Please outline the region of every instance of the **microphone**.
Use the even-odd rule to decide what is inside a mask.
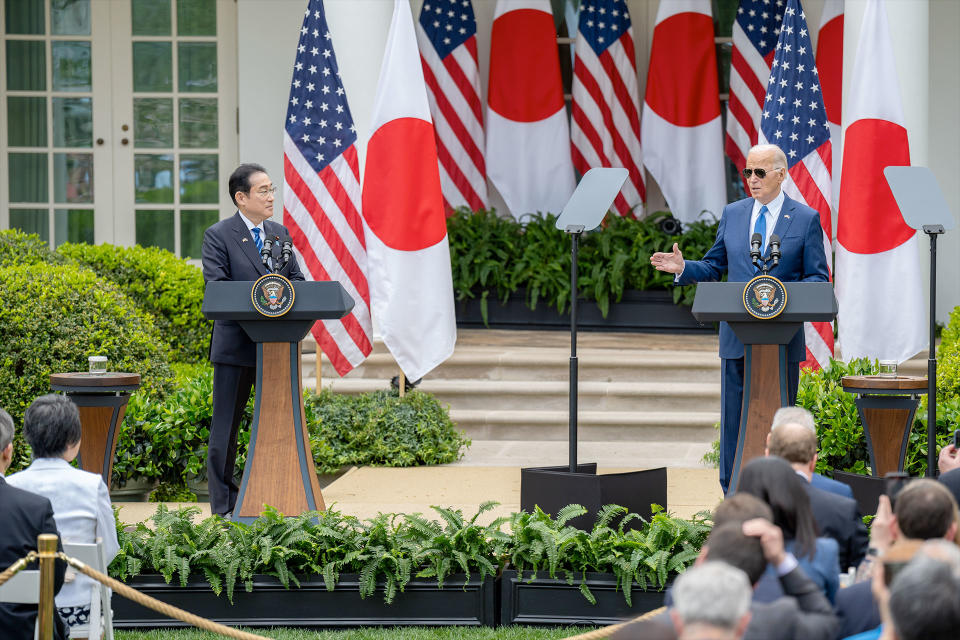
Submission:
[[[263,241],[263,245],[260,251],[262,263],[268,272],[272,272],[269,263],[269,259],[271,255],[274,242],[274,240],[266,236]]]
[[[758,262],[761,256],[762,236],[758,233],[753,233],[751,237],[751,249],[750,254],[753,264],[758,266]]]
[[[282,247],[280,259],[280,269],[282,270],[286,265],[289,261],[292,255],[292,242],[289,236],[283,239],[282,243]]]
[[[771,234],[769,242],[770,248],[770,254],[772,261],[773,267],[777,266],[781,257],[781,242],[779,237],[775,234]]]

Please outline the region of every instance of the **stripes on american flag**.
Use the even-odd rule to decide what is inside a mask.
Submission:
[[[416,31],[431,112],[435,127],[444,204],[448,211],[465,205],[472,210],[486,209],[488,205],[484,151],[484,138],[477,49],[475,16],[470,0],[426,0],[421,10]]]
[[[639,104],[634,46],[629,13],[624,0],[583,0],[580,6],[578,33],[576,41],[572,101],[571,143],[574,167],[582,174],[594,167],[622,167],[628,170],[629,178],[613,203],[619,215],[640,215],[645,201],[645,190],[640,141]]]
[[[352,312],[342,319],[317,321],[312,330],[319,347],[328,357],[339,375],[344,375],[363,361],[372,350],[372,329],[367,272],[367,256],[360,210],[361,198],[358,156],[354,145],[357,137],[341,80],[321,0],[310,0],[303,20],[289,98],[283,143],[284,157],[284,222],[290,232],[302,267],[309,280],[338,280],[355,302]]]
[[[725,142],[725,151],[740,171],[744,168],[747,154],[751,146],[757,144],[760,118],[765,98],[767,83],[787,0],[741,0],[732,30],[733,38]]]
[[[783,17],[782,28],[775,50],[761,121],[760,141],[778,145],[787,156],[788,176],[782,187],[786,194],[818,211],[822,227],[824,247],[830,265],[831,246],[832,150],[830,130],[804,12],[799,0],[788,0]],[[833,328],[830,322],[805,323],[807,357],[802,366],[818,368],[828,365],[833,352]]]

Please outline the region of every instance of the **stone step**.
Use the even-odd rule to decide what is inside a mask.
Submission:
[[[581,410],[612,411],[663,412],[708,411],[719,406],[720,392],[719,385],[710,383],[638,382],[609,382],[581,381],[578,386],[578,403]],[[569,385],[567,381],[464,380],[425,379],[417,388],[433,395],[440,401],[458,410],[489,410],[492,406],[501,409],[517,409],[549,411],[567,409],[569,402]],[[382,379],[323,379],[322,386],[337,393],[357,394],[387,388],[390,382]],[[312,389],[314,381],[305,381],[305,386]]]
[[[716,437],[715,423],[719,421],[719,411],[683,412],[594,411],[582,410],[578,412],[578,439],[584,441],[677,441],[701,443],[711,443]],[[568,411],[451,409],[450,418],[474,440],[538,440],[551,441],[568,440]]]

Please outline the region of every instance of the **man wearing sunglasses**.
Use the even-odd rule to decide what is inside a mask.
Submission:
[[[726,205],[721,216],[715,243],[700,261],[685,261],[676,242],[670,252],[656,252],[651,257],[651,263],[657,270],[676,274],[675,283],[681,285],[720,280],[725,272],[730,282],[747,282],[759,273],[750,256],[752,234],[760,233],[762,256],[769,258],[769,239],[775,233],[781,240],[781,259],[769,273],[784,282],[807,281],[828,281],[829,273],[823,242],[819,215],[817,211],[786,196],[781,187],[787,172],[787,158],[779,147],[767,144],[751,147],[743,172],[751,197]],[[742,402],[744,371],[744,347],[725,321],[719,332],[719,353],[722,363],[720,461],[720,483],[725,494],[728,488],[736,450]],[[806,353],[804,335],[801,329],[788,345],[788,391],[791,405],[795,403],[799,377],[799,365]]]

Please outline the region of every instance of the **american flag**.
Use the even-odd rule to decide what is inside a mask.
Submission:
[[[733,27],[733,45],[731,62],[725,144],[725,151],[740,171],[744,168],[747,154],[751,146],[757,144],[760,117],[765,98],[768,77],[780,31],[786,0],[741,0]]]
[[[645,200],[645,187],[642,166],[637,79],[634,45],[631,33],[631,22],[626,3],[622,0],[583,0],[580,6],[578,34],[576,42],[572,102],[571,142],[574,167],[582,174],[594,167],[622,167],[628,170],[629,178],[613,203],[620,215],[640,214]]]
[[[777,42],[761,120],[761,140],[778,145],[786,153],[788,164],[788,177],[783,184],[784,193],[793,198],[819,211],[825,251],[830,264],[831,244],[832,150],[830,132],[812,46],[800,0],[789,0],[784,13],[780,36]],[[833,352],[833,328],[830,322],[805,323],[807,358],[803,365],[816,368],[828,365]]]
[[[431,113],[435,127],[444,205],[448,211],[464,205],[473,210],[485,209],[488,205],[485,162],[483,153],[484,139],[479,77],[475,16],[470,0],[426,0],[421,10],[416,31]]]
[[[356,303],[352,312],[340,320],[322,320],[313,325],[313,333],[319,347],[327,355],[339,375],[343,375],[361,363],[372,350],[372,330],[367,272],[367,255],[360,212],[361,198],[358,158],[355,144],[357,135],[347,102],[321,0],[310,0],[302,23],[287,110],[284,140],[284,221],[290,232],[303,269],[309,280],[338,280]]]

